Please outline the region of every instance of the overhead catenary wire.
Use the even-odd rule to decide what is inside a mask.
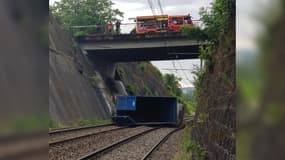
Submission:
[[[181,77],[182,79],[182,81],[184,76],[186,80],[185,82],[189,85],[192,85],[192,83],[190,79],[188,77],[186,73],[185,73],[183,68],[181,64],[179,62],[179,67],[181,68],[177,68],[176,64],[176,60],[172,60],[173,69],[166,69],[168,70],[175,73],[177,77]],[[181,74],[179,71],[184,71],[181,73],[183,73],[182,77]]]
[[[148,0],[148,3],[153,15],[157,15],[157,14],[159,11],[162,16],[164,13],[162,5],[160,0],[154,0],[156,1],[150,0]]]
[[[153,15],[157,15],[156,14],[155,10],[152,0],[148,0],[148,3]]]
[[[182,70],[184,75],[184,76],[189,83],[192,84],[192,83],[189,79],[187,75],[182,68],[182,66],[179,61],[180,69],[177,69],[176,65],[175,64],[175,60],[172,60],[172,64],[174,69],[171,70],[176,72],[174,73],[179,77],[180,74],[179,74],[178,70]],[[154,16],[155,14],[156,16],[156,11],[154,7],[154,4],[152,0],[148,0],[148,3],[151,10]],[[163,8],[161,4],[161,1],[159,0],[157,0],[157,4],[158,4],[160,10],[160,14],[163,15],[164,13]],[[165,45],[167,49],[167,42]]]
[[[158,3],[160,10],[160,11],[163,16],[164,12],[161,4],[161,1],[160,0],[156,0],[158,1]]]
[[[192,84],[191,80],[190,80],[185,71],[186,70],[182,70],[182,72],[184,75],[187,81],[191,84]],[[180,62],[178,60],[178,63],[181,69],[183,68]]]
[[[183,79],[179,72],[177,71],[179,70],[183,70],[184,77],[186,78],[186,82],[190,84],[191,86],[192,84],[192,83],[189,79],[187,75],[184,71],[182,66],[179,62],[180,68],[181,69],[177,69],[175,62],[175,60],[170,61],[172,62],[173,69],[172,70],[168,70],[173,72],[178,76],[176,77],[181,77]],[[165,48],[166,46],[167,53],[171,53],[170,52],[168,48],[168,44],[166,40],[165,44]]]
[[[169,71],[174,70],[180,70],[191,71],[193,69],[184,68],[180,69],[166,68],[162,68],[162,70],[171,70]]]
[[[186,81],[183,80],[184,78],[183,77],[187,78],[184,76],[186,75],[182,75],[181,72],[178,72],[182,70],[181,66],[180,68],[177,68],[176,61],[177,60],[173,60],[172,62],[173,68],[172,70],[168,70],[173,72],[177,75],[175,76],[182,78],[182,81],[184,81],[185,84],[187,84],[189,83],[186,78]]]

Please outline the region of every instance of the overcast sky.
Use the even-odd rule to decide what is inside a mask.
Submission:
[[[262,11],[261,7],[262,8],[271,2],[270,0],[237,0],[237,32],[236,36],[237,40],[237,48],[256,48],[254,41],[254,39],[260,30],[254,17],[254,13],[255,14]],[[208,7],[213,0],[160,0],[165,14],[174,15],[181,15],[190,13],[193,19],[199,19],[199,9],[202,7]],[[192,86],[193,76],[189,70],[185,71],[168,71],[162,69],[169,68],[176,68],[193,69],[194,65],[199,66],[201,62],[198,60],[185,60],[181,61],[163,61],[151,62],[156,66],[164,73],[173,73],[182,78],[181,84],[183,87]],[[151,9],[148,4],[148,0],[112,0],[115,4],[112,8],[117,8],[124,13],[123,23],[134,22],[127,19],[142,15],[152,15]],[[128,32],[132,26],[129,25],[121,27],[124,32]],[[50,0],[51,5],[55,0]],[[154,5],[157,6],[158,9],[158,5]]]
[[[181,84],[182,87],[192,87],[194,78],[192,72],[194,68],[200,66],[200,59],[194,60],[186,60],[164,61],[158,61],[152,62],[155,66],[159,68],[162,73],[170,73],[174,74],[182,79]],[[161,4],[164,12],[164,14],[173,15],[186,15],[190,13],[193,19],[199,20],[199,9],[202,7],[209,7],[211,0],[161,0]],[[124,14],[123,23],[128,23],[133,22],[128,20],[130,18],[134,18],[137,16],[148,15],[152,15],[152,12],[150,8],[147,0],[112,0],[116,4],[112,7],[120,9]],[[127,25],[122,27],[123,32],[129,32],[130,28],[132,28],[135,26]],[[154,9],[155,7],[158,14],[159,12],[159,7],[156,0],[152,0],[154,3]],[[186,70],[164,70],[167,69],[176,69],[174,68],[181,69],[188,69]]]

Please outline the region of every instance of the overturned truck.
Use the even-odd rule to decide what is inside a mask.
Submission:
[[[180,104],[178,102],[176,97],[157,97],[135,96],[119,96],[117,99],[116,109],[116,113],[112,117],[113,122],[119,125],[130,125],[128,126],[135,125],[169,125],[178,126],[182,123],[183,119],[184,111],[184,107]]]

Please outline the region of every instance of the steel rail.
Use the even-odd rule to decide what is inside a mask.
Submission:
[[[124,129],[129,127],[119,127],[121,128],[117,128],[103,131],[95,133],[86,134],[81,136],[77,136],[72,138],[65,139],[52,142],[49,143],[50,147],[52,145],[55,145],[63,143],[70,141],[79,139],[91,136],[94,136],[105,133],[119,130]]]
[[[69,128],[59,129],[53,130],[49,132],[50,135],[53,134],[68,132],[73,131],[85,129],[96,128],[104,127],[113,125],[115,124],[105,124],[103,125],[98,125],[86,126],[74,128]]]
[[[151,154],[159,147],[168,140],[169,137],[174,133],[186,127],[185,126],[184,124],[183,126],[176,129],[175,129],[166,135],[154,146],[153,147],[150,151],[146,154],[145,155],[141,160],[145,160],[150,157]]]
[[[79,158],[78,160],[87,160],[92,159],[96,157],[104,152],[107,152],[114,149],[115,148],[123,144],[125,144],[131,141],[148,133],[161,128],[162,127],[155,127],[157,128],[152,128],[137,134],[123,139],[116,142],[114,142],[114,143],[100,149],[90,153],[86,155]]]

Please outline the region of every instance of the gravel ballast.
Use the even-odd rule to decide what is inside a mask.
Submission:
[[[152,153],[147,159],[148,160],[173,160],[175,156],[179,149],[181,142],[182,144],[183,133],[183,129],[172,134],[167,140],[167,141],[162,144],[155,150]]]
[[[96,157],[96,159],[103,160],[140,160],[145,154],[149,152],[149,150],[159,142],[165,136],[174,129],[172,128],[163,128],[156,130],[146,134],[134,140],[120,146],[106,153],[105,153],[99,157]]]
[[[61,132],[49,134],[49,143],[52,143],[68,139],[70,139],[81,136],[91,134],[95,134],[101,132],[118,128],[120,128],[119,126],[111,125],[112,126],[107,126],[95,128],[91,128],[76,130],[75,131]]]
[[[49,150],[49,159],[51,160],[71,159],[77,159],[85,155],[98,149],[111,144],[117,141],[132,135],[134,135],[147,130],[151,128],[152,127],[146,127],[142,126],[144,127],[127,128],[115,131],[99,134],[78,139],[65,142],[60,144],[54,145],[50,145]]]

